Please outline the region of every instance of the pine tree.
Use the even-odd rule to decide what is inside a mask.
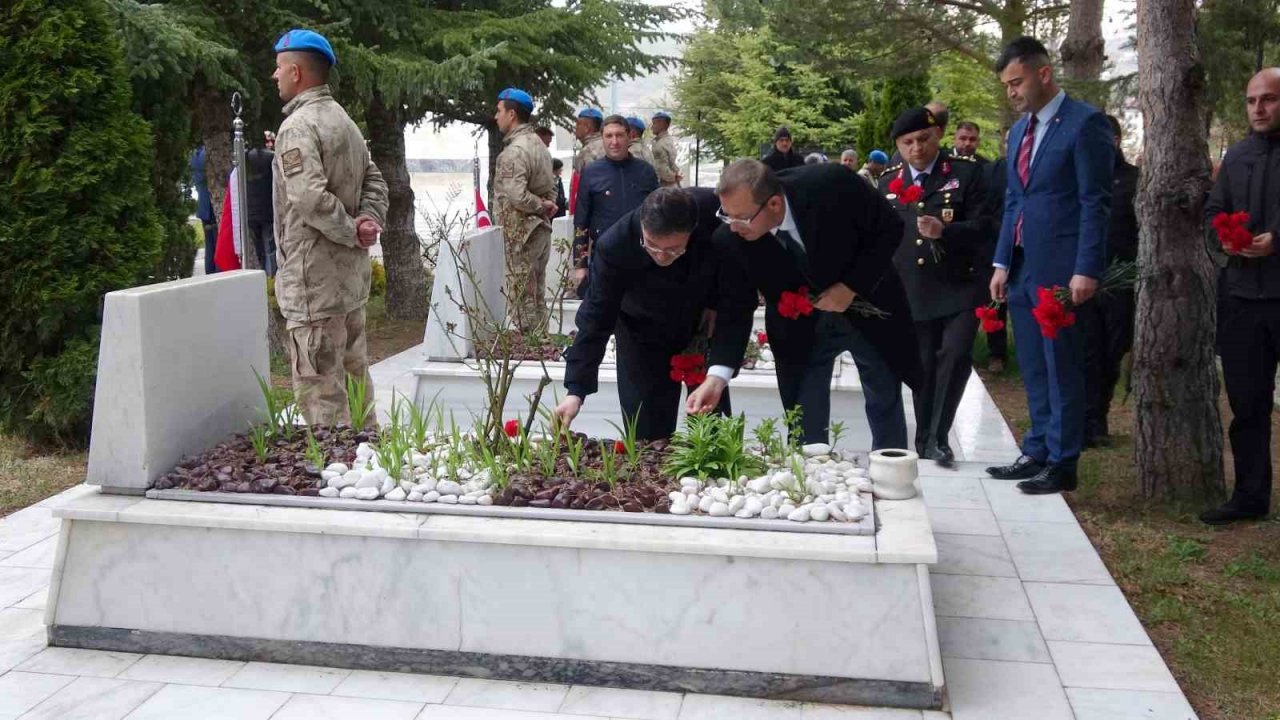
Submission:
[[[0,417],[0,426],[38,440],[78,441],[87,437],[93,390],[103,294],[147,282],[156,266],[162,235],[150,187],[151,139],[148,124],[132,112],[129,84],[123,70],[117,35],[100,0],[13,0],[0,18],[0,143],[0,283]]]

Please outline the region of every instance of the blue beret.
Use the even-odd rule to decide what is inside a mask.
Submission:
[[[655,120],[658,119],[665,119],[669,121],[673,118],[671,116],[666,110],[660,110],[655,112],[651,119]]]
[[[629,116],[626,118],[628,125],[640,132],[644,132],[646,128],[646,125],[644,121],[638,117],[634,116]]]
[[[888,164],[889,158],[885,152],[877,149],[872,151],[869,156],[869,162],[877,162],[881,164]]]
[[[505,100],[517,103],[525,107],[531,112],[534,110],[534,102],[531,96],[523,90],[516,88],[506,88],[498,94],[498,100]]]
[[[311,30],[299,29],[291,29],[283,34],[277,42],[274,48],[276,53],[287,52],[310,52],[321,55],[327,59],[331,66],[337,66],[336,56],[329,41],[323,36]]]
[[[583,118],[591,118],[599,121],[603,121],[604,117],[601,111],[598,109],[590,107],[586,107],[579,111],[576,117]]]

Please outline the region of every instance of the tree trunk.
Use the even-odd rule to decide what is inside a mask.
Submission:
[[[1149,498],[1203,503],[1221,498],[1224,490],[1222,428],[1218,410],[1218,379],[1214,351],[1216,296],[1214,267],[1205,250],[1203,235],[1203,201],[1210,180],[1203,126],[1205,81],[1195,40],[1195,0],[1139,0],[1136,13],[1139,60],[1139,103],[1144,117],[1145,139],[1137,212],[1142,232],[1139,253],[1142,280],[1138,285],[1136,338],[1133,354],[1135,413],[1135,459],[1142,493]]]
[[[1065,77],[1082,96],[1101,107],[1106,105],[1106,88],[1100,81],[1105,59],[1105,45],[1102,34],[1103,0],[1071,0],[1067,35],[1060,49]]]
[[[485,125],[489,151],[488,168],[488,181],[486,185],[486,204],[495,225],[500,223],[495,213],[493,201],[493,182],[497,159],[503,149],[503,142],[504,136],[497,126],[496,122],[488,121]]]
[[[215,219],[220,222],[222,209],[232,163],[232,112],[230,106],[230,95],[219,91],[201,90],[196,93],[198,131],[204,143],[206,156],[206,178]]]
[[[404,135],[405,125],[399,111],[385,104],[380,93],[375,91],[365,115],[370,135],[369,144],[372,157],[387,184],[389,192],[389,205],[381,239],[384,266],[387,274],[386,311],[389,318],[425,321],[429,302],[429,292],[421,244],[415,229],[415,202],[406,161]]]

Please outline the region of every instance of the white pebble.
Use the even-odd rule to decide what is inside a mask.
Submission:
[[[459,496],[457,500],[458,504],[465,505],[473,505],[477,504],[477,497],[472,495]]]
[[[433,478],[427,477],[420,482],[412,487],[412,491],[421,493],[425,495],[426,493],[436,489],[437,481]]]
[[[320,496],[329,498],[338,497],[341,491],[337,488],[332,486],[323,488],[319,492]]]
[[[442,496],[455,496],[463,494],[463,489],[462,485],[455,481],[449,480],[444,480],[439,482],[436,488]]]
[[[493,504],[493,498],[488,495],[482,495],[476,499],[476,504],[483,506],[489,506]]]
[[[351,470],[344,474],[340,482],[334,486],[340,489],[347,487],[354,487],[359,481],[364,474],[358,470]]]
[[[683,486],[681,492],[688,496],[692,496],[697,495],[699,491],[697,487],[693,486]]]
[[[336,473],[340,475],[347,473],[350,469],[345,463],[332,463],[325,468],[326,471]]]
[[[384,496],[387,500],[397,501],[406,500],[407,495],[403,489],[397,486]]]
[[[831,445],[824,443],[805,444],[802,448],[803,454],[807,457],[815,457],[828,455],[831,451]]]
[[[714,502],[709,509],[708,514],[714,517],[722,517],[730,515],[730,508],[726,503],[720,502]]]
[[[749,481],[745,484],[749,490],[758,494],[763,494],[769,491],[771,476],[767,475],[764,475]]]
[[[341,478],[342,474],[324,469],[320,474],[322,480],[325,481],[326,485],[331,486],[334,481]]]
[[[376,500],[379,496],[378,488],[366,487],[364,488],[357,488],[355,495],[356,499],[365,500]]]
[[[711,495],[702,496],[698,504],[698,509],[703,512],[708,512],[712,506],[716,501]]]
[[[759,516],[763,519],[775,519],[779,517],[779,510],[772,506],[766,506],[761,511]]]
[[[420,492],[412,491],[407,496],[407,500],[413,502],[421,502],[424,498],[424,494]]]
[[[690,509],[687,503],[683,502],[673,502],[669,510],[670,514],[677,515],[686,515],[690,513]]]
[[[423,498],[423,502],[430,503],[437,502],[441,496],[439,492],[435,490],[432,490],[425,494]]]
[[[786,519],[795,522],[806,522],[810,520],[810,511],[808,507],[797,508],[786,516]]]
[[[439,502],[443,504],[459,504],[458,496],[454,495],[441,495],[439,498]]]
[[[716,502],[727,503],[729,502],[729,497],[725,490],[720,488],[716,488],[711,490],[709,494]]]
[[[810,516],[812,520],[820,522],[826,521],[830,517],[829,512],[826,507],[821,505],[815,507],[810,510]]]
[[[735,514],[741,510],[746,504],[746,498],[740,494],[732,498],[728,504],[728,509],[731,514]]]
[[[349,487],[342,488],[339,495],[342,498],[346,498],[348,499],[356,497],[357,489],[353,486],[347,486]]]
[[[395,489],[399,489],[397,482],[387,476],[383,481],[379,490],[379,495],[385,496]]]
[[[679,491],[673,491],[668,494],[669,499],[673,503],[680,502],[684,502],[685,494]]]

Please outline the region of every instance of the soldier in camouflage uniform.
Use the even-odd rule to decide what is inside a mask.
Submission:
[[[550,253],[551,221],[557,210],[557,194],[551,156],[528,122],[534,106],[532,98],[522,90],[510,88],[499,93],[495,119],[504,136],[504,148],[497,159],[494,191],[497,219],[504,231],[506,263],[506,289],[509,313],[522,333],[544,330],[547,317],[545,293],[545,272]]]
[[[677,149],[674,138],[669,134],[671,117],[666,111],[657,111],[651,119],[654,136],[652,144],[652,162],[662,187],[679,187],[682,178],[677,161]]]
[[[574,159],[573,166],[573,172],[578,175],[586,166],[605,155],[601,132],[603,120],[603,115],[600,110],[593,108],[584,108],[578,114],[574,131],[577,138],[582,144]]]
[[[628,116],[626,120],[628,124],[630,138],[629,151],[632,156],[653,165],[653,155],[643,137],[646,126],[643,120],[635,116]]]
[[[276,44],[277,66],[274,74],[286,116],[277,133],[273,173],[274,223],[278,266],[274,292],[286,323],[286,344],[291,356],[293,386],[301,412],[309,424],[350,423],[345,380],[348,375],[364,381],[371,401],[373,384],[368,372],[365,329],[365,307],[369,295],[371,271],[368,248],[377,242],[388,206],[388,188],[370,157],[361,132],[332,96],[327,80],[336,58],[328,41],[315,32],[294,29],[284,34]]]

